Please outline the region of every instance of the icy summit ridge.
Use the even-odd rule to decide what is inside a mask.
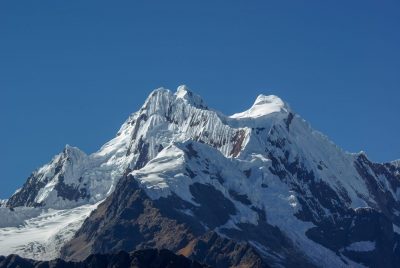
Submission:
[[[202,109],[207,109],[207,106],[204,101],[200,96],[196,94],[185,85],[180,85],[175,92],[172,91],[163,87],[158,88],[152,91],[149,95],[141,109],[142,110],[147,110],[152,113],[162,110],[171,104],[171,103],[182,102],[191,106]]]
[[[174,93],[172,91],[163,87],[158,88],[152,91],[142,107],[142,109],[150,108],[151,104],[155,104],[159,106],[158,108],[165,107],[168,102],[176,102],[183,101],[187,104],[200,109],[208,109],[207,105],[200,95],[196,94],[186,85],[180,85]],[[278,96],[274,95],[269,95],[259,94],[255,100],[253,105],[246,111],[237,113],[229,117],[237,119],[244,118],[248,118],[252,117],[255,118],[275,113],[281,112],[286,113],[290,112],[290,106]],[[228,117],[222,114],[219,111],[218,114],[224,117]]]

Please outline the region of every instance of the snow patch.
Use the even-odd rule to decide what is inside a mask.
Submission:
[[[390,162],[395,166],[399,168],[400,168],[400,159]]]
[[[238,119],[243,118],[256,118],[275,113],[283,111],[286,112],[289,110],[287,104],[283,102],[280,98],[274,95],[267,96],[265,95],[259,95],[250,109],[243,112],[234,114],[229,117],[232,118]]]
[[[393,231],[396,233],[400,235],[400,227],[394,224],[393,225]]]
[[[365,252],[374,251],[376,247],[376,243],[373,241],[358,241],[360,242],[355,242],[346,247],[346,251]]]

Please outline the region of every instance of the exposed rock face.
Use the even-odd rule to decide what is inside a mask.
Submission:
[[[121,250],[129,251],[151,247],[165,248],[216,267],[268,267],[260,256],[249,244],[239,243],[229,239],[224,239],[214,232],[207,232],[208,228],[195,218],[185,214],[183,210],[194,206],[175,196],[166,198],[155,201],[151,200],[132,176],[128,175],[121,179],[115,192],[103,203],[94,212],[87,220],[71,242],[67,243],[62,252],[63,258],[71,260],[80,260],[95,252],[117,252]],[[219,221],[226,222],[225,216],[220,217],[218,209],[208,215],[201,216],[204,211],[199,212],[198,216],[204,219],[208,218],[207,224],[213,226]],[[196,185],[197,196],[204,196],[211,189],[205,185],[201,186]],[[201,202],[207,206],[213,205]]]
[[[326,219],[324,222],[320,222],[317,227],[309,229],[306,234],[309,238],[325,246],[338,254],[342,254],[347,257],[370,267],[397,267],[399,258],[397,245],[399,242],[399,235],[393,232],[392,223],[381,213],[369,208],[360,208],[353,212],[343,216],[330,220]],[[355,244],[368,244],[372,246],[369,248],[358,248],[351,246]]]
[[[214,232],[208,232],[203,235],[191,241],[183,248],[178,251],[178,253],[190,258],[209,264],[214,267],[255,267],[253,268],[269,267],[260,255],[247,243],[238,243],[233,240],[223,238]]]
[[[48,261],[38,261],[22,258],[17,255],[12,255],[5,257],[0,256],[0,268],[20,267],[23,268],[43,268],[47,267],[58,268],[105,268],[109,267],[118,268],[196,268],[209,267],[196,262],[182,256],[178,256],[167,250],[146,249],[134,252],[130,254],[124,252],[120,252],[116,254],[96,254],[92,255],[80,262],[69,262],[59,259]]]
[[[91,216],[87,219],[82,227],[77,233],[73,242],[67,244],[64,248],[63,255],[70,259],[77,260],[85,258],[92,253],[97,252],[116,252],[120,250],[132,251],[136,249],[154,247],[174,250],[178,249],[187,242],[194,238],[194,235],[187,231],[188,227],[174,219],[171,219],[162,214],[160,210],[138,185],[138,183],[129,175],[121,179],[117,188],[111,196],[95,210]],[[198,226],[199,229],[203,227]]]
[[[82,260],[91,254],[135,250],[149,248],[165,248],[216,267],[347,267],[399,267],[400,201],[400,166],[398,161],[381,164],[371,162],[364,153],[350,154],[343,151],[321,134],[315,131],[278,97],[260,95],[249,110],[228,117],[209,108],[199,96],[182,86],[176,93],[163,89],[153,91],[140,110],[129,117],[113,140],[107,143],[97,152],[88,156],[69,146],[47,165],[35,172],[21,190],[11,197],[7,203],[8,207],[25,206],[62,209],[75,208],[104,200],[85,221],[79,229],[75,224],[73,239],[62,245],[61,256],[69,260]],[[51,250],[39,243],[45,253]]]
[[[37,181],[35,178],[35,174],[32,174],[27,180],[22,189],[17,193],[10,197],[11,198],[7,201],[6,205],[10,207],[27,206],[39,206],[40,204],[35,201],[36,198],[40,190],[45,186],[46,182],[47,181]]]

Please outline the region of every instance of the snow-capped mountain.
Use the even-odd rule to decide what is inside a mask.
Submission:
[[[98,152],[88,155],[76,148],[68,146],[49,163],[33,173],[21,189],[8,199],[5,206],[15,209],[0,208],[0,213],[13,220],[0,220],[0,254],[17,253],[27,257],[46,259],[62,256],[67,259],[85,259],[90,253],[128,251],[152,247],[165,248],[216,267],[238,266],[259,267],[271,266],[342,267],[399,267],[400,217],[400,165],[396,162],[382,164],[372,163],[364,153],[352,154],[343,151],[321,134],[315,131],[278,96],[259,95],[249,110],[228,116],[209,108],[201,98],[182,85],[175,92],[160,88],[152,92],[139,111],[131,115],[123,125],[114,139],[104,145]],[[28,238],[21,234],[33,232],[39,235]]]

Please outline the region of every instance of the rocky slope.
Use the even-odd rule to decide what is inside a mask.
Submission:
[[[20,267],[27,268],[43,268],[47,267],[58,268],[105,268],[109,267],[118,268],[195,268],[209,267],[196,262],[182,256],[178,256],[167,250],[157,250],[149,249],[134,252],[130,254],[124,252],[120,252],[116,254],[96,254],[92,255],[80,262],[69,262],[59,259],[48,261],[38,261],[22,258],[17,255],[12,255],[5,257],[0,256],[0,268]]]
[[[37,258],[60,256],[72,260],[81,260],[93,253],[107,253],[122,250],[129,251],[151,247],[165,248],[216,267],[238,266],[247,267],[281,266],[288,267],[364,267],[399,267],[400,185],[400,167],[398,162],[380,164],[371,162],[364,153],[354,154],[346,153],[313,129],[283,101],[275,96],[260,95],[249,110],[228,117],[208,107],[201,98],[182,85],[175,93],[165,89],[159,89],[152,92],[139,111],[131,115],[121,128],[116,137],[94,154],[86,155],[78,149],[68,146],[48,164],[33,173],[24,186],[6,202],[6,206],[13,208],[22,223],[37,218],[37,212],[42,218],[52,211],[73,211],[85,205],[88,209],[67,226],[53,224],[52,234],[62,229],[69,230],[68,235],[63,235],[50,244],[38,241],[30,247],[13,247],[16,253]],[[0,238],[4,234],[14,237],[17,232],[0,228]],[[27,229],[26,224],[15,226],[20,233]],[[7,243],[0,239],[0,248]],[[4,228],[11,224],[3,223]]]

